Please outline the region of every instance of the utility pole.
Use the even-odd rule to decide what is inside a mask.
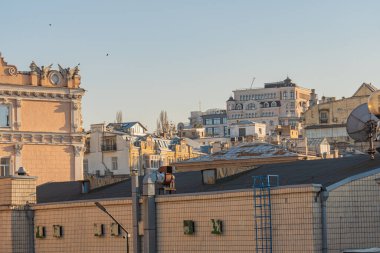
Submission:
[[[138,170],[139,169],[136,168],[132,169],[131,181],[133,183],[131,184],[132,190],[131,188],[132,196],[132,208],[133,228],[133,246],[134,244],[133,251],[135,253],[140,253],[141,249],[140,240],[138,232],[138,224],[140,217],[140,210],[139,201],[140,197],[139,182],[138,176],[139,176]]]

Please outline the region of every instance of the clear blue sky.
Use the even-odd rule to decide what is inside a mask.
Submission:
[[[169,118],[175,122],[186,121],[190,111],[197,110],[200,100],[202,109],[225,107],[225,102],[235,89],[249,87],[252,77],[256,77],[255,86],[260,86],[265,82],[284,80],[288,74],[299,85],[316,89],[319,96],[350,96],[362,82],[370,82],[380,88],[380,1],[282,1],[197,0],[123,1],[7,1],[1,4],[0,38],[0,50],[8,63],[17,65],[19,70],[27,70],[32,59],[39,65],[55,64],[59,63],[64,66],[74,66],[80,62],[83,88],[88,91],[83,101],[84,123],[87,128],[92,123],[114,121],[116,112],[122,109],[125,122],[139,120],[153,132],[160,110],[167,110]]]

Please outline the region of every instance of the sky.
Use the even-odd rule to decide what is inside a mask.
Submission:
[[[287,1],[221,0],[191,0],[121,1],[111,0],[103,1],[75,0],[55,1],[16,1],[6,1],[1,4],[0,39],[0,51],[7,62],[18,67],[18,71],[27,71],[32,60],[39,65],[59,64],[65,67],[73,67],[80,63],[82,82],[81,87],[87,91],[83,101],[84,127],[88,129],[90,124],[115,121],[117,111],[122,111],[124,121],[140,121],[151,132],[155,131],[156,121],[161,110],[166,110],[172,123],[187,122],[191,111],[226,107],[225,102],[235,89],[249,88],[254,77],[253,87],[262,87],[264,82],[280,81],[288,76],[301,87],[314,88],[319,96],[350,97],[363,82],[370,82],[380,89],[380,1],[323,0],[319,1],[291,0]]]

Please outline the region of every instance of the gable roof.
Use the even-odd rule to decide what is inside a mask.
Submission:
[[[363,83],[357,90],[353,95],[352,97],[361,96],[368,96],[373,92],[377,90],[377,88],[370,83]]]
[[[133,122],[114,123],[111,123],[106,126],[109,127],[114,127],[116,129],[121,129],[126,130],[131,128],[137,124],[139,124],[146,132],[147,130],[148,129],[144,126],[138,121],[135,121]]]

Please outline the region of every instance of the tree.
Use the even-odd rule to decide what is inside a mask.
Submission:
[[[116,116],[116,123],[122,123],[123,122],[123,118],[122,111],[117,111]]]
[[[169,134],[170,130],[170,126],[167,114],[167,112],[163,110],[160,113],[159,118],[157,120],[157,130],[156,130],[158,135]]]

